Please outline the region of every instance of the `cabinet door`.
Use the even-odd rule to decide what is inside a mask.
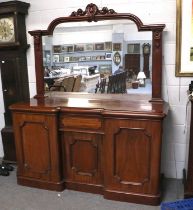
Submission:
[[[67,181],[79,183],[94,184],[102,184],[103,182],[102,164],[101,166],[102,159],[102,139],[101,135],[97,134],[93,134],[77,132],[64,132],[63,137],[63,151],[64,173]]]
[[[59,177],[59,149],[57,137],[57,123],[55,115],[37,114],[27,114],[13,113],[13,117],[15,137],[16,149],[18,164],[18,176],[38,179],[43,180],[56,181],[60,180]]]
[[[160,151],[161,137],[161,125],[159,121],[143,120],[122,120],[107,119],[105,122],[105,131],[106,137],[104,141],[105,159],[104,171],[105,183],[105,189],[108,190],[135,193],[146,194],[159,194]]]

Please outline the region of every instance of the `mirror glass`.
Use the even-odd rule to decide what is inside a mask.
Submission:
[[[152,71],[152,32],[138,32],[136,25],[132,21],[126,20],[107,20],[109,21],[87,22],[83,22],[65,23],[57,25],[53,33],[53,36],[46,36],[42,37],[45,90],[49,91],[82,92],[98,94],[104,93],[139,94],[144,94],[151,95],[152,91],[151,79]]]

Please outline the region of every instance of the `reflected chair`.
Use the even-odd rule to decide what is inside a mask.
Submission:
[[[74,84],[75,79],[74,76],[69,76],[67,77],[63,77],[56,80],[55,81],[53,85],[49,87],[49,91],[61,91],[68,92],[72,92]]]
[[[80,92],[81,83],[82,77],[82,75],[77,75],[75,78],[73,89],[73,92]]]

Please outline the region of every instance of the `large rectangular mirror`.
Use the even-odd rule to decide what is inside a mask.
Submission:
[[[152,56],[151,52],[152,40],[152,32],[138,32],[137,26],[132,21],[120,20],[107,20],[109,21],[72,23],[65,23],[57,25],[53,33],[53,36],[43,36],[43,61],[44,69],[45,91],[83,92],[98,94],[104,93],[141,94],[145,94],[151,97],[152,89]]]

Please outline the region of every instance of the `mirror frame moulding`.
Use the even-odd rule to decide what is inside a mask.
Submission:
[[[152,101],[162,101],[162,93],[161,89],[162,83],[162,34],[164,27],[165,29],[165,24],[156,24],[144,25],[142,21],[138,17],[133,14],[129,13],[118,13],[111,9],[104,7],[100,10],[95,4],[91,3],[86,6],[85,11],[81,9],[72,12],[70,16],[56,18],[51,22],[46,30],[39,30],[29,31],[29,33],[34,39],[35,68],[36,76],[36,85],[37,93],[35,98],[45,98],[44,81],[43,55],[42,46],[42,36],[47,36],[52,35],[55,28],[58,24],[72,22],[83,22],[85,21],[90,22],[94,22],[106,20],[119,20],[124,19],[132,21],[137,25],[138,31],[152,31]]]

